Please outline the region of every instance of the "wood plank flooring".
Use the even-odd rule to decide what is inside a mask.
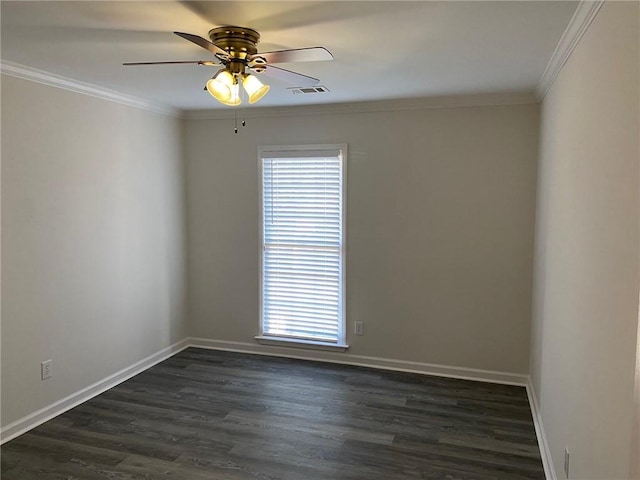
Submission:
[[[83,480],[106,479],[129,480],[388,480],[419,479],[442,480],[516,480],[545,479],[525,388],[296,360],[190,348],[2,446],[1,451],[1,475],[3,480]]]

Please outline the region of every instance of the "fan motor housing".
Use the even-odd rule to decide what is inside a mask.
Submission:
[[[259,43],[260,35],[257,31],[246,27],[230,26],[224,26],[211,29],[208,34],[213,44],[228,52],[231,59],[246,61],[248,56],[256,55],[257,51],[257,44]]]

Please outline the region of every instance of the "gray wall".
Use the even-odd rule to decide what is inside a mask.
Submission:
[[[185,307],[185,270],[184,183],[179,120],[51,87],[2,76],[2,359],[2,422],[4,426],[139,361],[186,336]],[[40,381],[40,361],[53,359],[53,379]]]
[[[187,166],[190,333],[194,336],[226,341],[253,343],[258,330],[259,291],[258,186],[257,146],[262,145],[348,143],[346,306],[347,310],[349,354],[520,373],[528,373],[531,305],[533,238],[539,110],[537,105],[436,109],[413,111],[287,116],[249,119],[248,126],[234,136],[232,120],[194,120],[184,123]],[[353,321],[365,321],[365,336],[353,337]]]
[[[571,478],[629,478],[631,428],[638,315],[639,216],[638,179],[639,146],[638,2],[606,2],[544,99],[542,107],[538,202],[536,234],[535,278],[531,373],[558,478],[563,478],[563,450],[567,445],[571,453]]]

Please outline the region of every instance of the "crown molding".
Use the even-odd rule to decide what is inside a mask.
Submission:
[[[183,110],[124,94],[95,85],[83,82],[12,62],[0,59],[0,73],[89,96],[146,110],[169,116],[192,120],[226,119],[233,118],[238,111],[242,112],[246,118],[260,118],[334,114],[404,111],[429,109],[528,104],[538,103],[534,92],[510,92],[416,98],[360,102],[273,107],[224,108],[200,110]]]
[[[180,117],[181,110],[165,105],[152,102],[133,96],[127,95],[95,85],[83,82],[5,60],[0,60],[0,73],[13,77],[23,79],[93,97],[173,117]]]
[[[585,33],[602,6],[606,0],[581,0],[578,5],[574,14],[562,35],[554,51],[549,60],[536,88],[536,97],[541,101],[545,96],[563,67],[567,61]]]
[[[351,103],[305,105],[285,107],[252,107],[236,109],[230,108],[223,108],[203,110],[184,110],[181,118],[188,120],[209,120],[234,118],[236,111],[241,112],[247,118],[257,118],[337,114],[402,111],[431,109],[440,108],[450,108],[530,104],[534,104],[538,102],[533,92],[520,92],[516,93],[503,93],[463,95],[375,101]]]

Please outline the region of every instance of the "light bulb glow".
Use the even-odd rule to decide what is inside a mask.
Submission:
[[[270,86],[262,84],[258,78],[253,75],[249,74],[244,77],[243,82],[243,86],[248,95],[248,99],[250,104],[252,104],[260,100],[269,90]]]
[[[211,79],[207,82],[206,87],[208,91],[214,98],[222,103],[227,104],[227,102],[231,101],[233,95],[232,88],[234,84],[234,80],[231,74],[227,70],[222,69]]]
[[[237,106],[241,104],[241,99],[239,95],[239,83],[234,83],[230,88],[230,94],[229,99],[224,101],[220,100],[219,101],[224,104],[230,106]]]

